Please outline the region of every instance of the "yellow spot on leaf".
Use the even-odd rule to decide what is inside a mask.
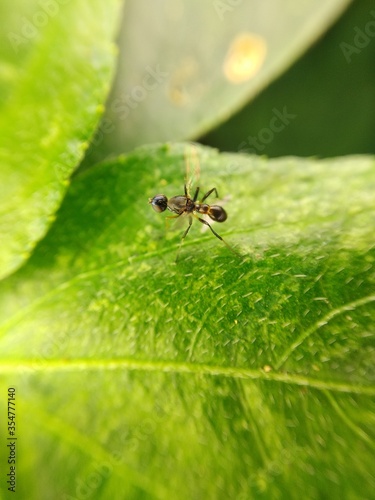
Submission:
[[[225,59],[223,69],[225,76],[230,82],[236,84],[245,82],[255,76],[259,71],[262,66],[266,56],[267,48],[264,38],[254,34],[248,33],[244,33],[237,36],[233,41],[230,46]]]

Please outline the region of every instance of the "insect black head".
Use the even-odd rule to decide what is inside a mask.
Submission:
[[[149,199],[149,202],[152,206],[155,211],[160,213],[166,210],[168,205],[168,200],[166,196],[161,194],[159,194]]]

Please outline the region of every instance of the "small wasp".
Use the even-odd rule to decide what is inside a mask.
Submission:
[[[220,205],[210,205],[204,202],[213,192],[218,197],[217,189],[213,188],[207,192],[199,202],[198,199],[200,188],[196,188],[194,196],[190,196],[186,183],[184,186],[184,195],[179,195],[168,199],[164,194],[158,194],[148,200],[154,210],[159,213],[163,212],[167,209],[175,214],[167,218],[177,218],[183,215],[187,215],[189,220],[188,226],[182,236],[181,245],[190,230],[193,220],[193,216],[203,224],[209,227],[212,233],[219,239],[235,254],[239,255],[212,227],[206,220],[198,216],[198,214],[207,214],[213,221],[223,223],[227,218],[227,213]]]

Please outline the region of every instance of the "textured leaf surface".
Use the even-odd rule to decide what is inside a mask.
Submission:
[[[1,5],[0,39],[1,43],[0,56],[0,183],[1,188],[0,229],[1,240],[0,251],[0,276],[7,274],[19,266],[28,256],[35,244],[46,232],[66,190],[68,178],[82,157],[88,141],[98,122],[104,100],[108,91],[115,60],[115,52],[112,40],[115,34],[118,0],[105,3],[95,0],[88,5],[85,1],[67,2],[17,2],[17,7],[8,2]]]
[[[74,180],[50,232],[39,245],[26,266],[2,283],[0,305],[2,316],[0,344],[2,395],[10,384],[17,387],[19,448],[18,466],[19,492],[28,498],[138,498],[371,498],[375,485],[370,471],[374,458],[374,300],[374,204],[375,170],[373,158],[354,157],[324,161],[288,158],[272,161],[252,157],[218,154],[211,150],[179,145],[140,149],[129,156],[94,168]],[[244,256],[238,258],[196,222],[187,238],[176,265],[175,259],[182,228],[165,230],[163,214],[156,214],[146,200],[160,191],[171,197],[182,192],[185,155],[192,150],[191,165],[200,159],[202,189],[216,186],[228,212],[228,221],[214,228]]]
[[[140,145],[156,141],[177,140],[196,137],[216,126],[258,93],[289,66],[313,43],[342,12],[350,1],[342,0],[287,2],[283,0],[234,2],[223,0],[214,0],[209,2],[164,0],[158,0],[151,3],[146,0],[129,0],[126,4],[124,19],[119,42],[120,50],[119,69],[109,101],[105,117],[98,132],[89,158],[101,158],[114,152],[122,153]]]

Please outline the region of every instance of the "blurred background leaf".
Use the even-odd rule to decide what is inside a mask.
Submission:
[[[195,138],[221,123],[252,98],[295,61],[328,27],[339,16],[350,2],[345,0],[290,2],[276,0],[260,3],[255,0],[232,2],[228,0],[214,0],[209,2],[165,0],[158,0],[151,3],[146,0],[130,0],[125,3],[124,18],[120,38],[120,56],[118,72],[108,103],[105,115],[85,161],[87,166],[106,156],[130,150],[142,144],[157,141]]]
[[[0,27],[0,165],[1,207],[0,230],[1,237],[0,254],[0,277],[16,269],[29,255],[37,241],[45,234],[67,188],[67,182],[72,172],[82,158],[85,148],[98,123],[104,100],[109,90],[115,59],[114,37],[120,2],[113,0],[106,3],[96,0],[89,3],[82,1],[60,3],[56,2],[17,1],[17,8],[9,2],[2,2],[0,9],[1,22]]]
[[[375,153],[375,141],[373,132],[375,128],[375,8],[373,0],[354,1],[341,18],[316,45],[311,48],[290,70],[274,82],[241,111],[201,139],[203,143],[229,151],[245,150],[249,152],[275,157],[286,155],[313,156],[327,157],[355,153]],[[282,130],[273,134],[269,132],[275,109],[282,111],[284,107],[295,117]]]
[[[371,498],[375,485],[370,472],[374,457],[374,279],[374,247],[373,243],[375,171],[373,157],[351,157],[320,161],[292,158],[267,161],[261,158],[222,154],[206,148],[192,148],[202,167],[201,188],[217,187],[229,214],[228,222],[214,227],[244,255],[238,259],[218,240],[195,223],[183,247],[178,265],[174,261],[183,229],[165,231],[164,215],[156,214],[145,200],[160,191],[170,196],[181,193],[188,145],[145,147],[76,177],[47,236],[37,247],[28,264],[0,285],[0,371],[2,386],[17,386],[19,449],[18,466],[20,498],[195,498]],[[5,446],[1,448],[1,464],[6,458]]]

